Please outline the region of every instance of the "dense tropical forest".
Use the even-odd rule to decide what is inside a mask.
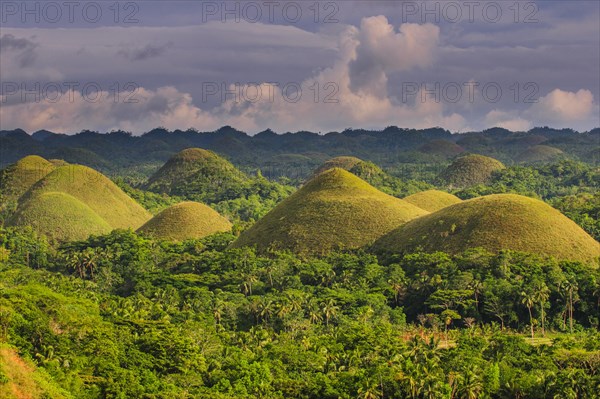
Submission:
[[[599,129],[584,133],[543,128],[517,134],[502,129],[454,135],[440,129],[418,131],[390,128],[380,132],[356,130],[320,135],[307,132],[279,135],[269,131],[251,137],[228,127],[209,133],[155,130],[137,138],[125,133],[64,135],[43,131],[30,135],[22,131],[0,132],[3,168],[0,181],[0,398],[208,398],[214,399],[279,398],[348,399],[413,398],[597,398],[600,391],[600,209]]]

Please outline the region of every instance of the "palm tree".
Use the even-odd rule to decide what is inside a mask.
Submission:
[[[328,326],[329,320],[337,315],[337,311],[340,309],[335,305],[335,301],[332,299],[328,299],[328,300],[324,302],[322,309],[325,318],[326,326]]]
[[[529,313],[531,336],[532,340],[534,337],[534,329],[533,320],[532,309],[534,306],[536,298],[536,295],[525,291],[522,291],[520,295],[521,297],[521,303],[527,307]]]
[[[547,302],[549,298],[550,290],[546,285],[547,284],[543,283],[537,287],[535,295],[538,302],[539,300],[541,311],[541,320],[542,336],[546,337],[545,336],[545,307]]]

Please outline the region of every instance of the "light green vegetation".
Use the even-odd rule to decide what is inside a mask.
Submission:
[[[555,209],[540,200],[513,194],[500,194],[476,198],[453,205],[407,223],[378,240],[372,248],[378,253],[408,253],[420,250],[428,252],[442,251],[450,253],[459,253],[469,248],[482,247],[492,252],[508,249],[555,256],[560,259],[574,259],[590,261],[600,256],[600,244],[590,236],[575,223]]]
[[[429,212],[433,212],[454,204],[461,202],[459,198],[449,193],[438,190],[429,190],[421,192],[403,198],[403,200]]]
[[[164,210],[157,215],[141,227],[138,232],[166,240],[180,241],[188,239],[198,239],[215,233],[230,231],[232,226],[230,222],[213,209],[203,204],[195,202],[184,202],[172,206]]]
[[[383,193],[351,173],[339,168],[334,168],[320,174],[294,193],[242,234],[233,247],[255,246],[261,251],[272,249],[288,249],[295,253],[306,254],[320,254],[336,249],[362,247],[398,226],[416,217],[427,214],[428,212],[401,200]]]

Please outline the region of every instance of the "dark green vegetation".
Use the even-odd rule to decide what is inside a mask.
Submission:
[[[183,202],[165,209],[138,229],[138,232],[152,236],[161,239],[179,241],[190,239],[197,239],[220,232],[225,232],[230,231],[232,226],[230,222],[208,206],[195,202]]]
[[[433,140],[422,145],[419,149],[419,151],[424,153],[442,157],[443,158],[449,158],[454,157],[466,151],[465,149],[456,143],[445,140],[439,140]]]
[[[429,190],[421,192],[403,198],[403,200],[429,212],[434,212],[451,205],[461,202],[460,198],[446,192],[435,190]]]
[[[56,168],[42,179],[32,186],[30,190],[21,197],[20,203],[25,204],[43,193],[56,192],[66,193],[82,202],[90,208],[113,228],[137,228],[150,219],[151,214],[128,196],[109,179],[100,173],[88,167],[80,165],[69,165]],[[66,218],[60,223],[69,223]]]
[[[600,257],[600,244],[575,223],[550,206],[539,200],[512,194],[500,194],[476,198],[450,206],[412,221],[400,227],[378,240],[373,247],[375,251],[382,254],[409,253],[421,250],[428,252],[442,251],[455,254],[470,248],[481,247],[493,252],[508,249],[551,255],[561,259],[569,259],[591,261]]]
[[[285,249],[302,254],[323,254],[335,249],[360,248],[372,242],[394,228],[412,219],[427,214],[426,211],[404,201],[381,192],[356,176],[340,168],[334,168],[321,173],[311,180],[247,230],[234,242],[234,247],[255,246],[260,252]]]
[[[493,173],[506,168],[503,164],[497,160],[492,158],[479,155],[471,154],[457,159],[443,171],[440,177],[443,182],[454,188],[460,188],[469,187],[474,185],[487,183],[491,180]]]
[[[536,145],[529,148],[522,153],[516,158],[518,162],[528,163],[543,162],[548,162],[563,157],[564,153],[560,149],[553,147],[545,145]]]
[[[68,241],[85,239],[92,234],[106,234],[112,230],[111,226],[87,205],[74,197],[63,192],[44,192],[32,197],[19,207],[15,213],[7,222],[7,226],[30,226],[41,235],[46,235],[49,239],[63,242]]]
[[[28,388],[33,398],[147,398],[264,399],[445,398],[594,398],[599,382],[599,271],[582,264],[505,251],[498,255],[474,250],[453,256],[442,253],[404,255],[390,264],[381,264],[374,256],[362,253],[333,253],[317,259],[304,260],[278,252],[264,258],[247,249],[224,250],[233,236],[219,235],[178,244],[156,241],[122,231],[53,249],[28,231],[0,230],[0,338],[3,342],[0,354],[11,362],[10,370],[1,365],[0,390],[17,385]]]

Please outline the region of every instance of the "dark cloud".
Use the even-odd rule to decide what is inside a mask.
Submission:
[[[37,57],[35,50],[38,45],[34,42],[25,38],[18,38],[11,34],[5,34],[0,37],[0,54],[6,53],[6,51],[14,51],[18,53],[17,57],[20,67],[25,68],[33,65]]]
[[[161,56],[161,55],[165,54],[169,47],[173,45],[172,41],[161,45],[152,44],[148,44],[142,48],[128,49],[119,51],[118,54],[123,56],[134,61],[140,61]]]

